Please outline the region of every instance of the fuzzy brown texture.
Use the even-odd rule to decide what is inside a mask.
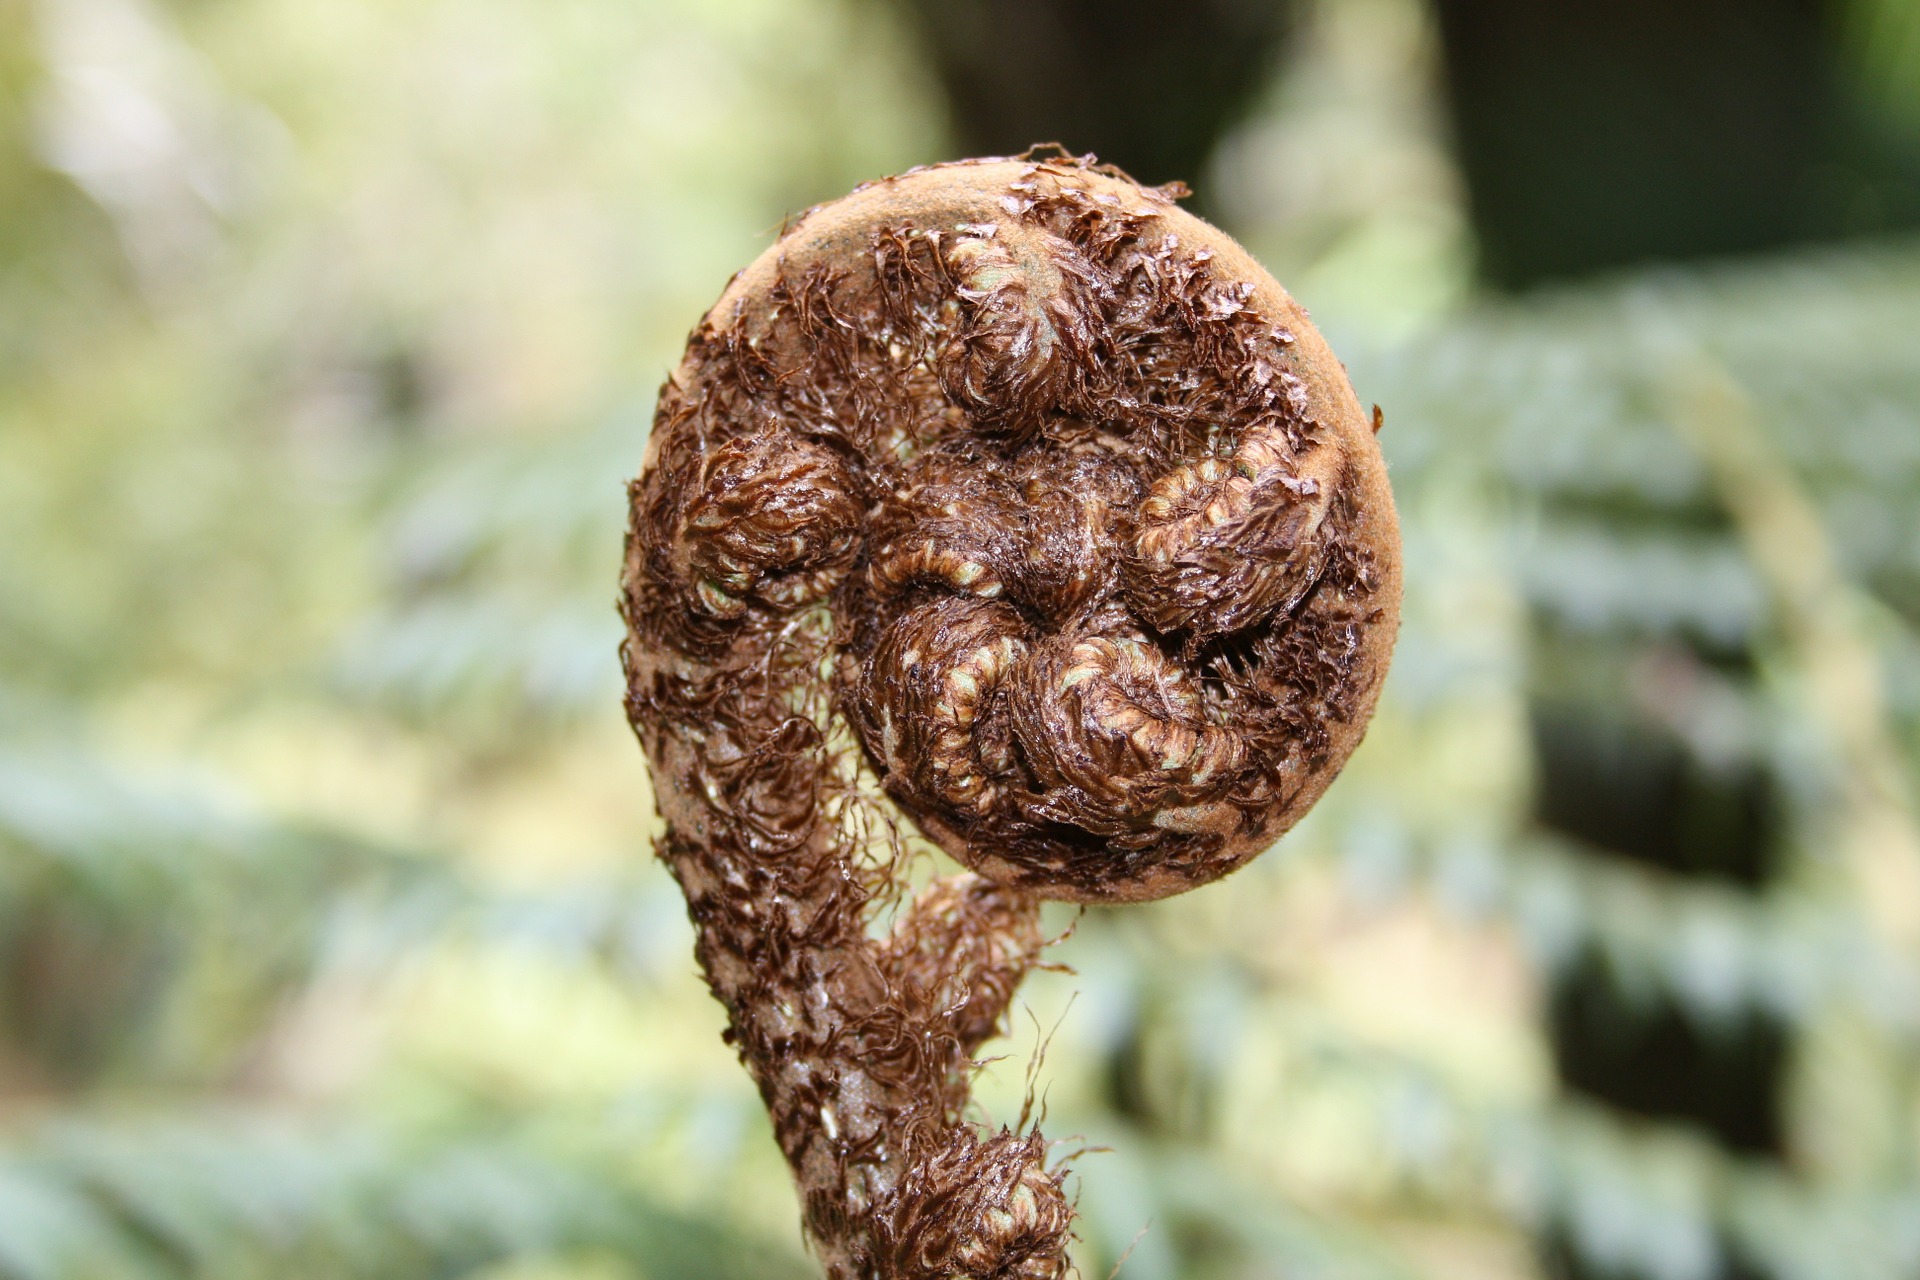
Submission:
[[[1043,950],[1038,900],[1139,901],[1216,880],[1268,845],[1316,800],[1360,739],[1384,674],[1397,622],[1400,565],[1396,519],[1371,421],[1305,314],[1234,242],[1175,207],[1176,189],[1147,189],[1084,158],[1027,158],[946,164],[879,181],[807,214],[727,287],[666,384],[632,502],[623,595],[628,714],[648,754],[666,830],[659,850],[686,892],[703,967],[799,1182],[807,1233],[831,1280],[1060,1280],[1072,1218],[1059,1164],[1029,1126],[984,1133],[965,1115],[975,1052],[1001,1028],[1016,986]],[[897,813],[972,871],[935,880],[909,902]]]

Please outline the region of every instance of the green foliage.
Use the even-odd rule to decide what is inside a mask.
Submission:
[[[436,1277],[471,1274],[502,1259],[611,1253],[639,1264],[630,1274],[710,1276],[718,1280],[805,1276],[805,1265],[790,1255],[738,1240],[718,1221],[668,1210],[630,1184],[611,1150],[557,1154],[507,1120],[453,1134],[336,1127],[238,1112],[71,1118],[40,1128],[0,1166],[0,1214],[11,1228],[0,1242],[0,1273],[12,1280],[51,1280],[78,1275],[144,1280],[188,1276],[238,1280],[254,1277],[362,1275]]]

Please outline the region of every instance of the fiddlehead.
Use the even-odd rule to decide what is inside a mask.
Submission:
[[[623,598],[629,715],[649,755],[666,830],[659,849],[687,893],[701,962],[800,1184],[808,1235],[834,1280],[1053,1280],[1064,1275],[1071,1211],[1037,1132],[980,1133],[964,1117],[972,1061],[1042,949],[1037,900],[1122,901],[1162,897],[1225,875],[1277,837],[1313,803],[1359,740],[1383,676],[1398,616],[1399,542],[1383,464],[1344,374],[1295,303],[1230,240],[1175,208],[1174,197],[1076,159],[946,164],[873,184],[805,216],[727,287],[666,385],[632,506]],[[883,934],[874,923],[905,881],[866,772],[917,828],[972,870],[928,885]]]

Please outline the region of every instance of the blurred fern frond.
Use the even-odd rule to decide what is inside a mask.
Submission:
[[[267,1277],[381,1276],[399,1280],[470,1275],[503,1260],[605,1254],[632,1260],[636,1274],[762,1280],[808,1275],[806,1264],[788,1251],[745,1238],[722,1221],[670,1208],[632,1183],[614,1151],[544,1141],[526,1126],[504,1117],[473,1132],[434,1133],[244,1111],[230,1107],[147,1116],[74,1114],[17,1132],[0,1153],[0,1275],[10,1280],[263,1280]]]

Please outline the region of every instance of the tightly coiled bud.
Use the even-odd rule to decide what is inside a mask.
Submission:
[[[777,442],[764,438],[727,440],[714,451],[702,485],[687,501],[679,550],[692,591],[687,605],[716,620],[736,620],[754,604],[785,611],[824,597],[844,573],[860,530],[862,514],[843,459],[824,448],[803,442]]]
[[[1399,568],[1396,519],[1370,422],[1307,317],[1237,245],[1150,190],[1081,159],[946,164],[876,183],[808,214],[728,286],[663,391],[646,462],[634,486],[624,585],[629,716],[647,750],[667,831],[660,850],[687,891],[702,964],[802,1189],[808,1232],[833,1280],[1059,1280],[1072,1216],[1037,1133],[978,1134],[964,1119],[969,1065],[1041,949],[1036,900],[1121,901],[1162,897],[1220,877],[1266,846],[1310,807],[1359,740],[1383,677],[1397,620]],[[934,881],[884,932],[873,923],[906,876],[871,846],[894,828],[859,781],[863,766],[917,828],[977,874]]]
[[[1067,1272],[1065,1247],[1073,1215],[1061,1186],[1062,1174],[1048,1168],[1044,1143],[1034,1134],[1021,1136],[1003,1132],[985,1141],[966,1131],[956,1131],[950,1147],[931,1156],[881,1208],[878,1217],[884,1262],[882,1274],[892,1277],[937,1277],[954,1280],[1063,1280]]]
[[[1231,834],[1241,817],[1225,800],[1247,759],[1241,737],[1209,722],[1199,686],[1186,670],[1141,637],[1056,637],[1029,666],[1012,699],[1014,728],[1041,787],[1027,809],[1039,819],[1076,826],[1109,839],[1118,850],[1150,847],[1162,832]],[[1100,874],[1097,863],[1082,874]]]
[[[1013,759],[1003,688],[1018,663],[1027,656],[1026,626],[1015,609],[993,601],[945,597],[898,616],[886,631],[869,661],[855,701],[863,713],[862,734],[891,781],[907,795],[933,795],[954,811],[991,812],[1000,797],[1000,782],[1011,770]]]
[[[1101,276],[1072,242],[1045,232],[1005,235],[997,222],[964,226],[939,259],[951,281],[962,319],[947,333],[937,369],[948,399],[967,413],[977,430],[1022,434],[1036,429],[1050,412],[1070,410],[1086,403],[1086,389],[1097,373],[1103,332],[1093,321]]]
[[[1322,474],[1341,458],[1338,450],[1321,447],[1301,461],[1278,424],[1264,423],[1245,431],[1229,458],[1206,457],[1180,466],[1153,481],[1135,520],[1123,571],[1125,596],[1139,617],[1163,633],[1205,638],[1245,631],[1294,610],[1322,577],[1333,540],[1322,532],[1340,476]]]

